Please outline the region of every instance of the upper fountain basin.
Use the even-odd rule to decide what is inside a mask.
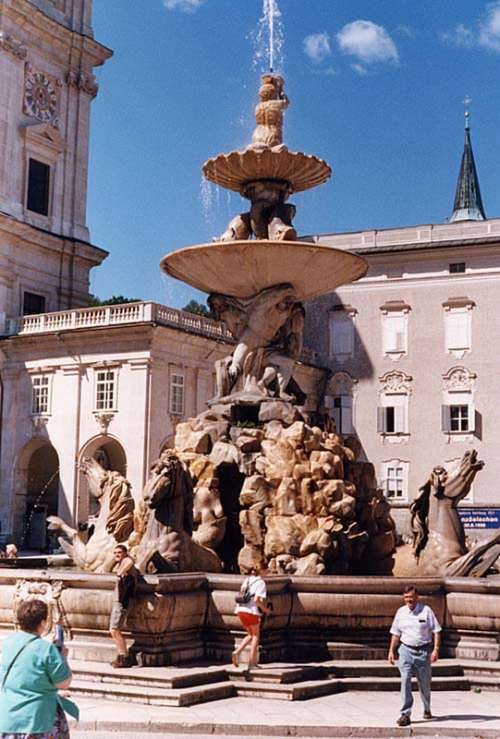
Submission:
[[[220,293],[241,299],[252,297],[267,288],[284,283],[290,283],[295,289],[296,300],[307,300],[331,292],[340,285],[354,281],[365,275],[368,268],[366,260],[352,253],[321,245],[303,242],[258,240],[218,242],[184,248],[166,255],[161,262],[161,268],[169,275],[207,293]]]
[[[328,180],[332,173],[330,166],[323,160],[311,155],[307,155],[301,152],[290,152],[284,144],[273,147],[261,147],[249,146],[243,151],[233,151],[227,154],[221,154],[206,161],[202,169],[206,179],[227,189],[236,191],[245,196],[245,185],[250,182],[258,180],[276,180],[288,183],[290,192],[300,192],[319,185]]]

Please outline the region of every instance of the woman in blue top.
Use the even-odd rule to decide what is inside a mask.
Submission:
[[[58,696],[58,690],[68,688],[71,682],[72,674],[64,656],[55,645],[41,638],[47,630],[48,609],[46,603],[37,599],[21,602],[17,611],[17,619],[21,630],[10,636],[3,642],[2,671],[0,678],[0,739],[69,739],[69,731],[63,708],[76,717],[77,710],[75,705]]]

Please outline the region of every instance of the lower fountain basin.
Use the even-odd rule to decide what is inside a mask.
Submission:
[[[352,253],[325,246],[303,242],[259,240],[217,242],[180,249],[165,256],[160,263],[163,270],[171,276],[207,293],[220,293],[239,298],[250,298],[265,289],[283,283],[289,283],[294,287],[296,300],[307,300],[331,292],[340,285],[357,280],[366,274],[369,265],[364,259]]]

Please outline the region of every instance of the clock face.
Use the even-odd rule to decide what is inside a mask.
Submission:
[[[31,71],[27,74],[25,80],[24,109],[25,113],[38,119],[43,122],[49,122],[53,120],[57,111],[57,91],[55,85],[43,73]]]

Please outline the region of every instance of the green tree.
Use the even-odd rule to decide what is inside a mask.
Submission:
[[[193,299],[187,305],[182,308],[182,310],[202,316],[211,317],[210,312],[207,307]]]
[[[122,295],[113,295],[110,299],[102,300],[96,296],[92,295],[92,298],[90,302],[90,306],[93,307],[109,305],[115,305],[129,303],[137,302],[141,302],[143,300],[140,298],[127,298]]]

